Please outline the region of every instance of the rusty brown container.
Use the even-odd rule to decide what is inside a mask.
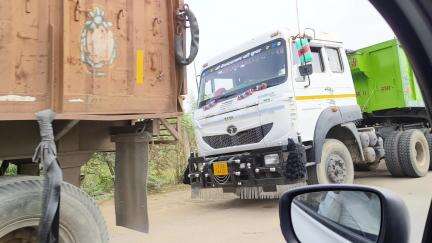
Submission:
[[[74,119],[109,120],[132,119],[145,116],[149,117],[172,116],[181,112],[178,103],[179,97],[185,88],[182,67],[175,64],[174,50],[175,26],[176,22],[175,13],[181,0],[1,0],[0,5],[0,120],[25,120],[34,119],[34,112],[50,108],[58,113],[57,119]]]

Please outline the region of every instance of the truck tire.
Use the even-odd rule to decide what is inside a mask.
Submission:
[[[403,132],[400,138],[398,148],[399,146],[399,155],[401,167],[405,175],[416,178],[425,176],[429,169],[430,163],[430,152],[428,142],[424,134],[420,130],[416,129],[411,129]]]
[[[307,184],[329,184],[333,183],[340,184],[348,184],[353,183],[354,179],[354,167],[350,152],[344,143],[336,139],[326,139],[323,145],[323,149],[321,158],[320,163],[313,166],[308,167],[308,175]]]
[[[43,178],[39,177],[23,176],[16,177],[0,177],[0,242],[37,242],[38,225],[41,215],[43,182]],[[70,184],[63,182],[61,186],[60,225],[59,234],[60,242],[66,243],[73,242],[86,242],[106,243],[109,241],[108,232],[103,218],[95,202],[80,189]]]
[[[425,131],[425,136],[428,142],[429,148],[429,154],[432,155],[432,136],[428,131],[426,133]],[[430,170],[432,170],[432,162],[430,162],[429,169]],[[431,160],[432,158],[432,157],[431,155]]]
[[[402,132],[398,131],[393,131],[389,136],[385,138],[384,142],[385,158],[385,162],[388,170],[391,174],[392,176],[397,177],[405,176],[400,164],[399,159],[398,146],[400,138]]]

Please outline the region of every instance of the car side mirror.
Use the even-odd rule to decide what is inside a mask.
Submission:
[[[302,77],[308,76],[312,74],[313,72],[313,68],[311,63],[307,63],[309,64],[305,64],[301,65],[298,67],[299,73]]]
[[[407,209],[403,201],[398,197],[389,191],[367,187],[354,185],[316,185],[294,189],[284,194],[280,200],[279,206],[280,222],[281,229],[286,242],[301,242],[305,243],[314,242],[392,242],[408,242],[409,238],[409,217]]]

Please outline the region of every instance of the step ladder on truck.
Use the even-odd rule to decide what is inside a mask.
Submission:
[[[291,187],[303,184],[332,183],[353,183],[355,170],[374,170],[384,159],[391,174],[395,176],[422,177],[427,173],[430,163],[430,125],[415,78],[405,55],[398,42],[394,40],[378,44],[352,52],[347,52],[341,41],[329,34],[312,33],[300,36],[285,30],[278,30],[258,37],[230,51],[223,53],[204,64],[199,87],[198,106],[194,113],[194,121],[198,151],[191,154],[184,181],[191,185],[193,196],[207,195],[206,191],[234,193],[241,198],[270,198],[277,197]]]

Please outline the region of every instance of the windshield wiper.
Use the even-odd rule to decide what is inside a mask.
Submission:
[[[216,101],[220,101],[219,100],[228,98],[232,96],[235,96],[236,94],[236,92],[230,92],[223,94],[217,97],[212,98]]]
[[[212,102],[213,101],[217,102],[223,99],[230,98],[228,97],[235,96],[236,94],[236,92],[228,92],[230,93],[223,94],[217,97],[214,97],[200,102],[199,105],[200,108]]]

